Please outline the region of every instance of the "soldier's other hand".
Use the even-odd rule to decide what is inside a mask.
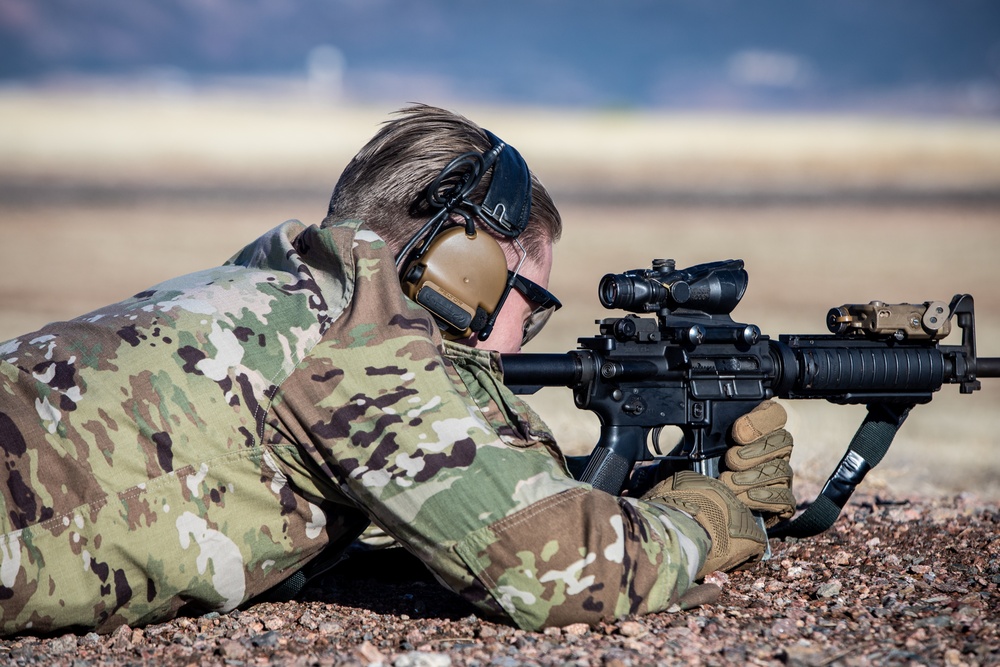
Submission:
[[[691,515],[706,531],[711,539],[712,545],[704,564],[696,575],[697,580],[716,570],[729,571],[759,560],[764,554],[767,541],[766,534],[758,525],[749,509],[735,497],[726,485],[715,479],[690,471],[681,471],[658,484],[643,496],[643,500],[661,504],[679,509]]]
[[[736,444],[727,450],[719,478],[747,507],[763,516],[766,526],[770,527],[785,519],[791,518],[795,511],[796,503],[792,488],[792,469],[789,462],[793,446],[792,436],[784,429],[787,419],[786,412],[780,404],[765,400],[752,411],[736,420],[731,429],[732,440]]]

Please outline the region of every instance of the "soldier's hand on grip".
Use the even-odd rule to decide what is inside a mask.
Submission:
[[[792,437],[784,428],[787,418],[786,412],[780,404],[765,400],[752,411],[736,420],[732,426],[731,435],[735,445],[727,450],[719,478],[747,507],[763,516],[766,526],[770,527],[785,519],[791,518],[795,511],[796,502],[792,490],[792,471],[789,461],[793,445]]]
[[[765,550],[767,539],[766,534],[757,524],[750,510],[736,498],[727,486],[715,479],[690,471],[681,471],[657,485],[643,496],[643,500],[674,507],[690,514],[708,533],[712,542],[706,561],[697,574],[697,580],[716,570],[729,571],[760,560]]]

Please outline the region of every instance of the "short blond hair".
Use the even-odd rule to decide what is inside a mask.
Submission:
[[[387,242],[394,254],[398,253],[431,215],[422,204],[425,188],[453,159],[466,152],[486,152],[492,145],[484,130],[459,114],[427,105],[414,105],[398,111],[355,156],[343,171],[331,197],[327,221],[332,222],[347,219],[361,219]],[[546,246],[557,241],[561,234],[561,217],[547,191],[532,172],[531,214],[528,226],[518,239],[530,257],[540,258]],[[470,196],[471,201],[482,202],[493,176],[489,171]],[[510,243],[501,238],[501,246]],[[478,227],[494,233],[484,225]]]

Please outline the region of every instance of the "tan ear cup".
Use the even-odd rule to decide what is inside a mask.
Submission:
[[[485,233],[480,232],[471,237],[466,235],[464,227],[454,227],[441,232],[419,259],[411,263],[403,273],[402,285],[407,296],[426,308],[447,326],[445,336],[455,339],[465,338],[482,329],[501,298],[507,279],[507,259],[497,241]]]

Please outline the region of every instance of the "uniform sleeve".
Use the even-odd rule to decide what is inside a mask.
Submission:
[[[323,472],[378,525],[418,557],[448,586],[485,610],[505,613],[524,629],[598,620],[664,609],[688,588],[710,545],[704,531],[686,514],[595,490],[569,477],[547,436],[487,367],[468,363],[460,374],[422,331],[413,336],[381,334],[382,344],[345,351],[346,339],[324,341],[282,389],[274,407],[281,431],[301,444]],[[414,320],[397,326],[424,326]]]
[[[266,413],[265,442],[295,443],[306,463],[296,473],[313,477],[302,481],[358,508],[428,566],[441,582],[487,612],[505,613],[524,629],[604,619],[663,609],[686,590],[708,551],[709,539],[699,525],[683,512],[608,495],[571,479],[544,426],[499,381],[493,356],[447,344],[448,358],[442,355],[441,340],[430,314],[402,295],[394,263],[378,237],[360,228],[343,263],[352,288],[344,292],[345,306],[272,397]],[[288,449],[274,447],[275,456]]]

